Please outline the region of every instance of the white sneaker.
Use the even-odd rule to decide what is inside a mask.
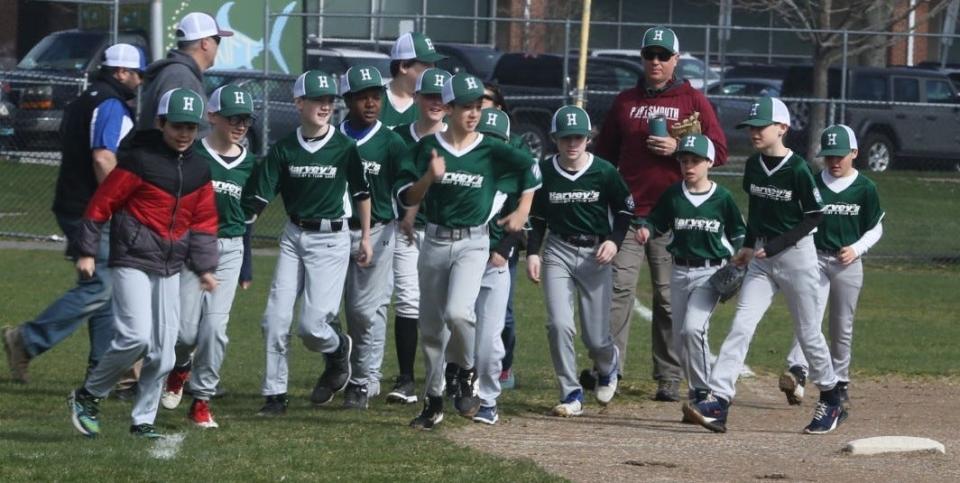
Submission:
[[[615,372],[610,377],[609,383],[605,385],[601,385],[599,381],[596,389],[595,396],[598,403],[604,406],[610,403],[614,396],[618,385],[618,378]]]
[[[581,401],[575,399],[569,402],[563,402],[555,406],[552,411],[552,415],[560,417],[573,417],[583,415],[582,405]]]
[[[182,399],[182,390],[178,392],[167,391],[165,390],[162,394],[160,402],[163,408],[170,410],[175,409],[179,406]]]

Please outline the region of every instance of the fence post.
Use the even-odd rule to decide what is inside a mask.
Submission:
[[[843,103],[840,108],[840,123],[845,123],[845,116],[847,93],[848,62],[847,58],[848,52],[848,32],[845,28],[843,32],[842,57],[841,88],[841,99]]]
[[[570,47],[571,25],[571,20],[567,18],[564,25],[565,29],[564,38],[564,48],[563,75],[563,82],[565,102],[569,101],[569,69]]]
[[[261,156],[266,155],[268,149],[269,139],[270,86],[268,76],[270,68],[269,64],[270,60],[270,48],[264,48],[263,53],[264,58],[262,87],[263,97],[263,114],[260,121],[261,125],[260,133],[261,135]],[[264,0],[264,26],[263,24],[264,32],[263,42],[265,47],[270,45],[270,11],[269,0]]]

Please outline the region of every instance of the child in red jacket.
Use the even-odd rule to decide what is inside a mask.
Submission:
[[[115,317],[115,335],[109,348],[82,386],[70,393],[68,401],[74,426],[85,436],[94,437],[99,433],[99,403],[128,368],[140,358],[144,361],[132,415],[131,434],[151,439],[160,438],[153,425],[165,377],[174,365],[174,351],[179,325],[179,275],[184,264],[199,275],[204,290],[213,290],[218,283],[213,275],[218,259],[217,234],[218,222],[209,168],[206,162],[194,154],[192,148],[204,109],[202,98],[192,90],[180,88],[168,91],[160,98],[158,109],[158,131],[144,131],[137,134],[131,147],[120,153],[117,166],[97,189],[86,210],[75,249],[79,256],[76,266],[81,278],[89,278],[95,270],[94,258],[103,224],[111,220],[109,265],[114,277],[113,305]]]

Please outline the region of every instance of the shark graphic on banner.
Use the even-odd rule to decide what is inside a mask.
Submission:
[[[224,38],[218,52],[215,65],[220,69],[254,69],[253,59],[260,55],[264,48],[264,39],[256,40],[231,26],[229,18],[231,10],[237,2],[231,1],[223,4],[218,10],[216,16],[217,23],[224,29],[234,31],[234,36]],[[269,50],[271,58],[283,73],[290,74],[290,69],[281,49],[281,39],[290,17],[281,15],[275,18],[270,33]],[[287,15],[296,8],[297,2],[290,2],[283,8],[282,13]]]

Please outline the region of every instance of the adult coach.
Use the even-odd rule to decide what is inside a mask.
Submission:
[[[208,14],[200,12],[193,12],[186,15],[177,26],[176,32],[177,48],[169,51],[166,58],[153,62],[146,71],[144,87],[141,96],[138,131],[158,129],[154,123],[159,98],[163,93],[176,88],[187,88],[199,94],[206,105],[207,101],[203,79],[203,73],[214,65],[221,37],[233,36],[233,32],[220,29],[213,17]]]
[[[608,113],[598,138],[595,150],[596,155],[615,163],[634,196],[636,217],[641,219],[647,216],[656,202],[669,186],[681,180],[680,168],[675,156],[679,142],[673,137],[652,135],[649,120],[662,115],[670,126],[698,112],[703,133],[714,143],[716,151],[715,167],[724,164],[727,152],[725,136],[712,107],[704,95],[692,87],[689,82],[674,76],[679,57],[679,41],[673,30],[663,27],[653,27],[644,33],[641,50],[643,58],[644,76],[635,87],[619,93]],[[666,248],[670,237],[655,238],[642,247],[636,242],[634,225],[613,262],[614,282],[611,316],[611,329],[620,352],[620,374],[622,378],[626,356],[626,350],[638,276],[644,256],[649,263],[653,290],[653,313],[652,334],[654,377],[659,383],[655,399],[661,401],[679,401],[679,381],[684,376],[676,350],[672,345],[672,334],[669,285],[672,269],[672,258]]]
[[[85,208],[99,185],[117,164],[116,153],[121,142],[134,127],[134,114],[128,103],[134,100],[146,63],[141,51],[130,44],[116,44],[107,49],[97,77],[87,91],[66,107],[61,125],[62,159],[56,187],[53,212],[71,248],[74,244]],[[77,285],[65,293],[34,320],[16,327],[3,329],[4,343],[13,379],[23,383],[29,382],[28,368],[30,360],[47,351],[74,332],[84,321],[89,320],[90,348],[88,359],[88,370],[97,364],[113,336],[113,313],[110,302],[112,291],[111,277],[106,263],[109,239],[106,229],[96,256],[97,269],[89,279],[78,279]],[[67,256],[73,258],[76,254],[68,247]]]

